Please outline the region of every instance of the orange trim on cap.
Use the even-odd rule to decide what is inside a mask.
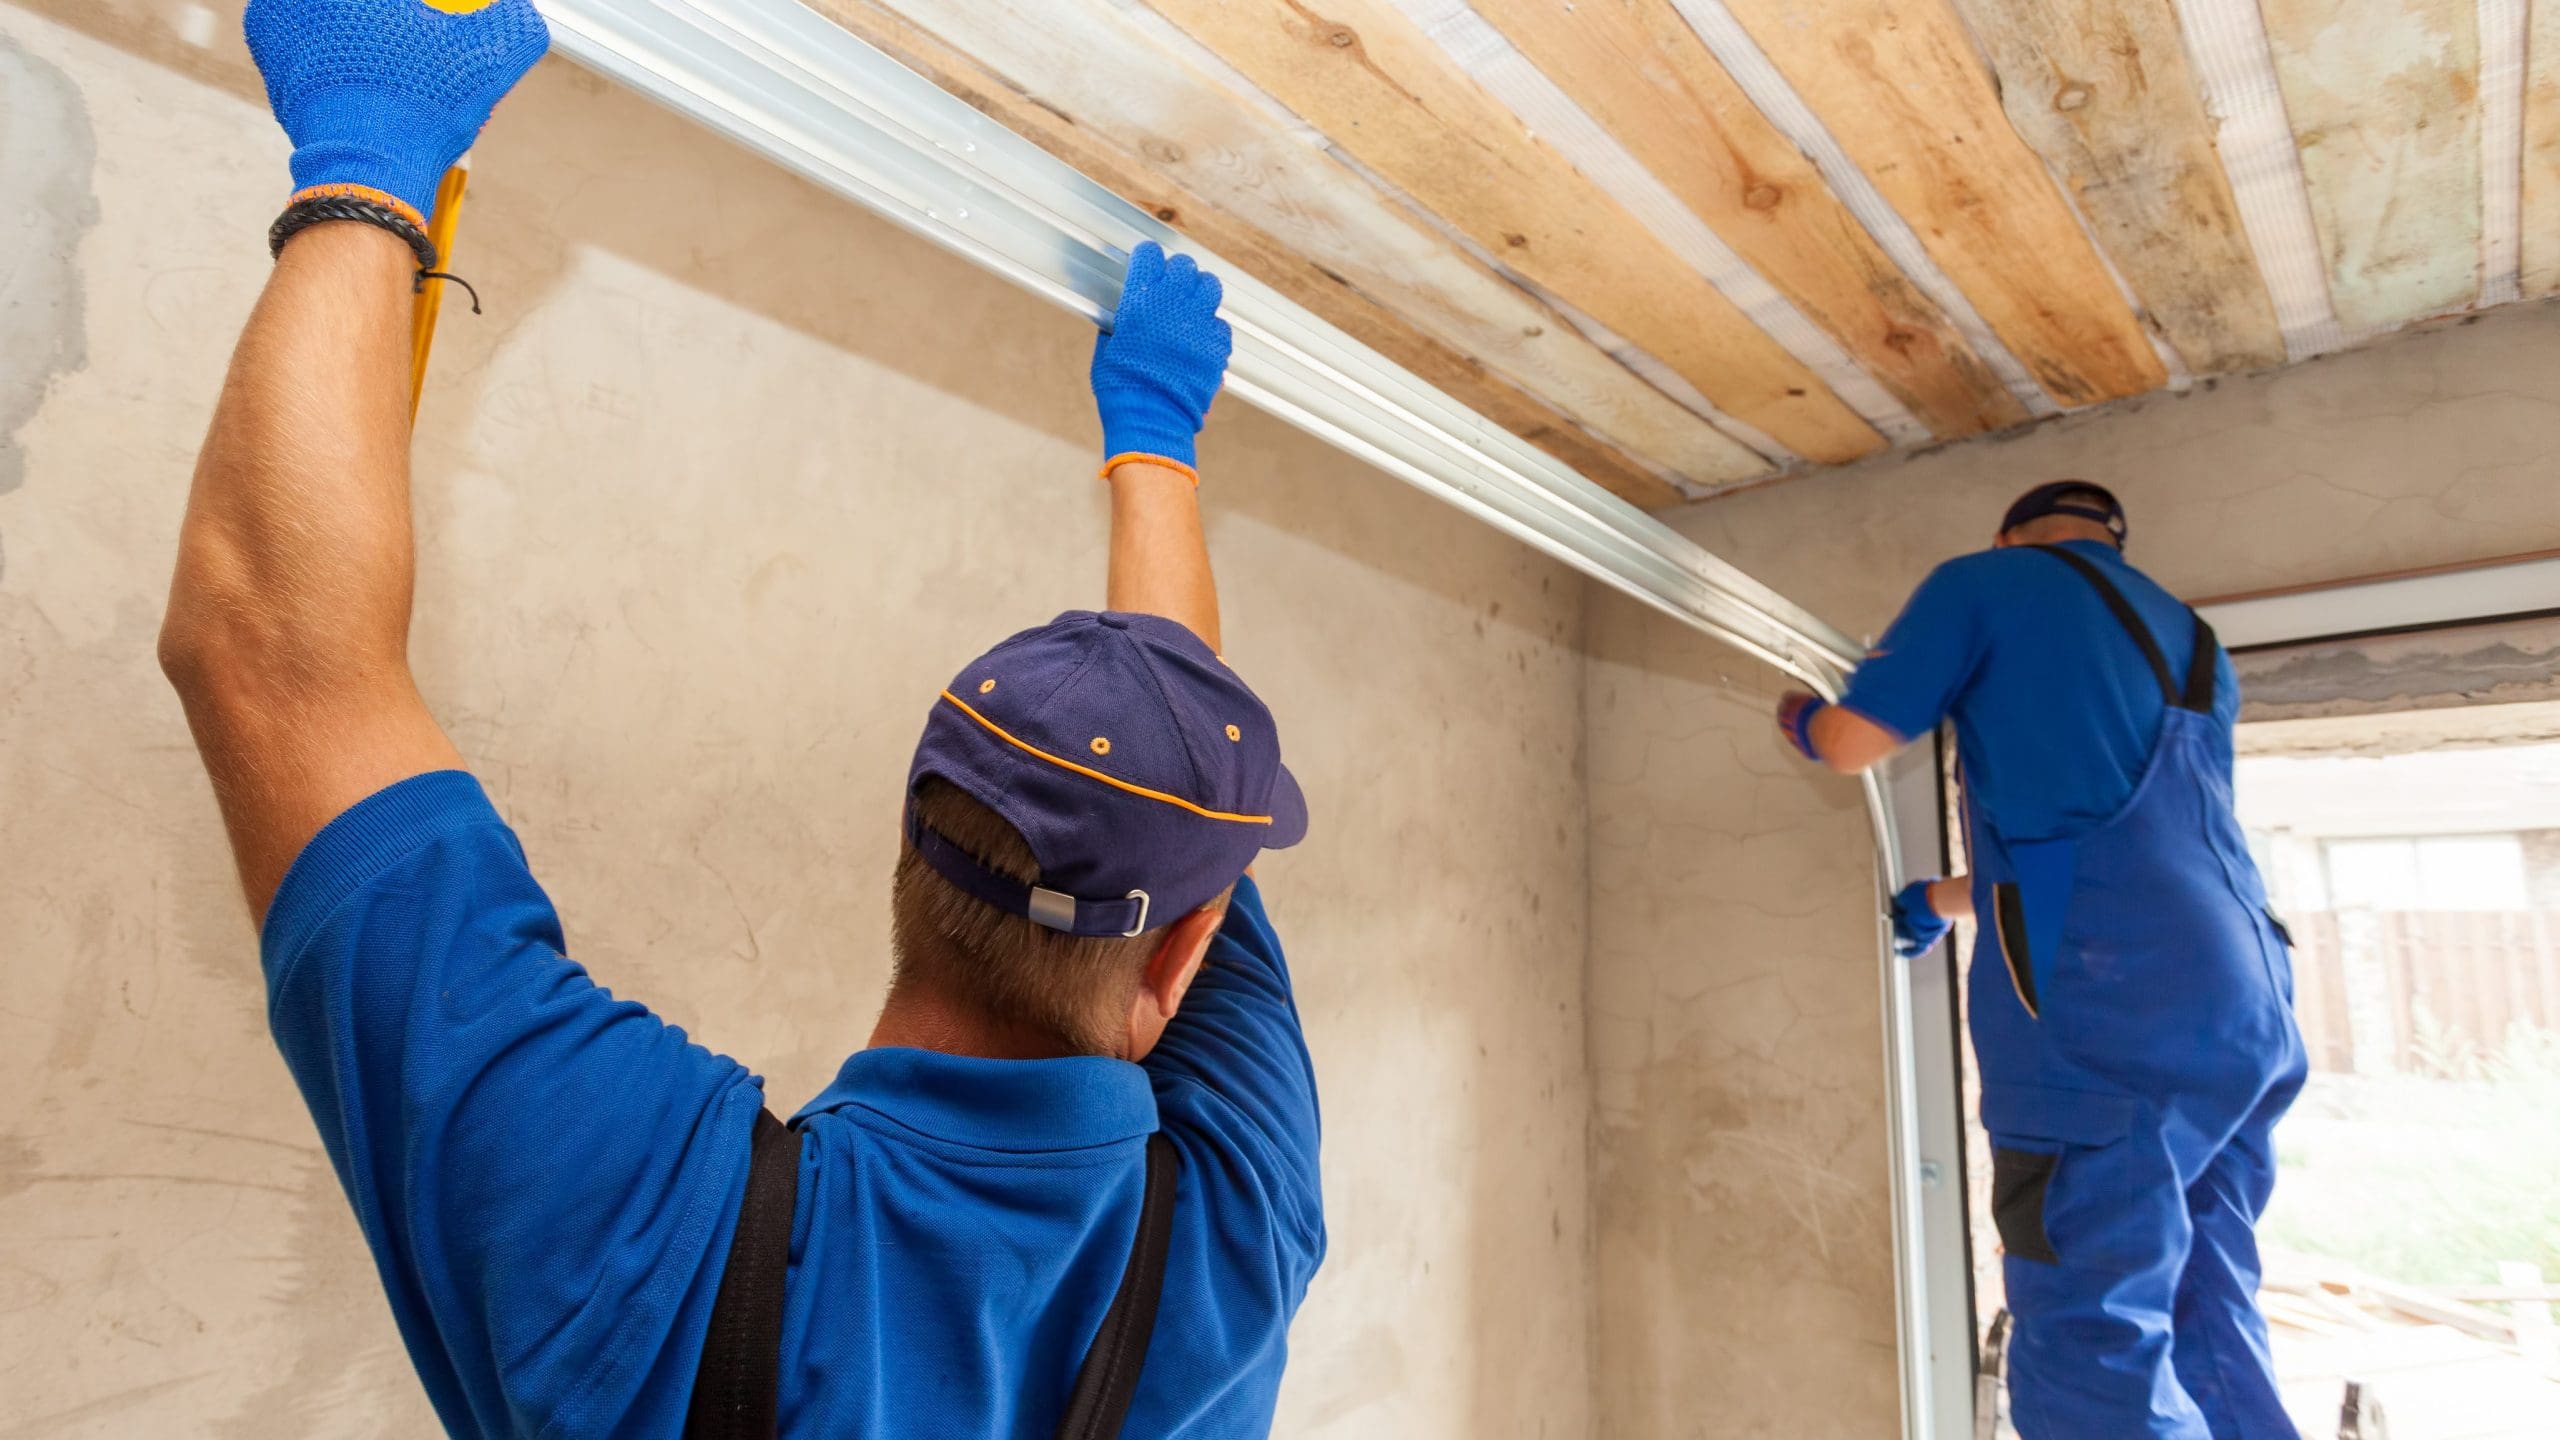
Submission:
[[[1143,452],[1124,452],[1107,458],[1098,473],[1100,478],[1108,480],[1116,468],[1125,464],[1138,463],[1154,465],[1174,471],[1187,477],[1196,488],[1200,482],[1200,477],[1193,466],[1171,458]]]
[[[1209,810],[1180,797],[1139,786],[1049,753],[1014,736],[982,715],[947,689],[940,696],[999,739],[1035,757],[1061,768],[1101,782],[1128,793],[1175,806],[1208,819],[1233,822],[1269,825],[1274,822],[1272,816],[1228,813]]]
[[[293,193],[289,202],[299,202],[306,199],[340,197],[366,200],[384,206],[423,231],[428,227],[427,218],[412,205],[393,194],[374,187],[349,183],[329,183],[306,187]]]

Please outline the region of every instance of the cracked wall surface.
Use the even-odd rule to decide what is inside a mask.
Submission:
[[[1013,629],[1101,599],[1106,523],[1086,381],[1087,326],[556,61],[507,102],[481,146],[454,267],[480,287],[488,315],[446,304],[415,453],[421,579],[414,656],[428,698],[515,825],[591,968],[766,1075],[778,1108],[797,1106],[868,1031],[881,987],[898,784],[929,701],[959,663]],[[96,134],[78,189],[97,221],[40,232],[86,317],[87,367],[49,370],[19,432],[25,481],[0,498],[10,564],[0,583],[0,927],[0,1431],[12,1436],[413,1437],[433,1429],[349,1213],[264,1026],[256,958],[211,799],[152,651],[188,477],[232,341],[267,270],[263,231],[286,191],[285,143],[264,111],[227,2],[198,49],[162,23],[190,9],[153,0],[0,2],[0,57],[60,74]],[[1588,1435],[1580,584],[1517,545],[1231,400],[1202,442],[1231,658],[1272,703],[1315,816],[1309,843],[1263,862],[1321,1078],[1332,1255],[1295,1330],[1280,1433],[1332,1437]],[[0,421],[31,392],[8,368]]]
[[[1696,1435],[1862,1440],[1898,1433],[1877,986],[1868,920],[1873,881],[1865,821],[1854,786],[1794,762],[1768,720],[1780,678],[1645,609],[1595,588],[1589,623],[1588,718],[1592,781],[1591,1044],[1594,1077],[1595,1427],[1614,1440]],[[2560,305],[2545,302],[2177,397],[2155,396],[2021,433],[1744,492],[1677,513],[1674,526],[1824,618],[1863,638],[1881,629],[1934,564],[1987,543],[2008,500],[2036,482],[2077,475],[2112,486],[2130,508],[2133,558],[2177,592],[2206,596],[2560,548]],[[2495,691],[2497,666],[2476,658],[2455,667]]]

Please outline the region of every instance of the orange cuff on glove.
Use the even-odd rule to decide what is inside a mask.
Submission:
[[[1187,477],[1196,488],[1199,483],[1199,475],[1192,465],[1160,455],[1141,452],[1125,452],[1108,457],[1098,472],[1098,477],[1108,480],[1115,469],[1125,464],[1138,463],[1151,464],[1175,471]]]

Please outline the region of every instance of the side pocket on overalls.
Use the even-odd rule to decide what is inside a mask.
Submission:
[[[2066,920],[2077,879],[2079,844],[2073,839],[2009,844],[2005,851],[2012,878],[1992,884],[1992,925],[2017,996],[2030,1016],[2041,1021],[2054,1001],[2055,979],[2066,937]]]
[[[2030,1262],[2104,1267],[2121,1260],[2103,1211],[2117,1207],[2108,1199],[2127,1189],[2123,1141],[2130,1135],[2136,1106],[2127,1097],[2015,1085],[1985,1084],[1982,1095],[1982,1120],[1991,1137],[1993,1161],[1992,1214],[2006,1255]]]
[[[2032,952],[2020,886],[2015,883],[1998,883],[1993,886],[1993,922],[1996,939],[2015,992],[2030,1018],[2041,1018],[2032,960]]]

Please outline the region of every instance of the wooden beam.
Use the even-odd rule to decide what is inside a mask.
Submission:
[[[1726,0],[1728,8],[1849,155],[1912,227],[1930,253],[2009,349],[2057,402],[2071,407],[2143,393],[2164,385],[2167,375],[2140,324],[2039,158],[2009,125],[1992,79],[1947,0]]]
[[[2528,298],[2560,293],[2560,0],[2530,0],[2524,124],[2521,268],[2521,291]]]
[[[1882,447],[1882,438],[1807,368],[1622,206],[1525,129],[1386,0],[1154,0],[1154,7],[1353,157],[1521,274],[1660,360],[1720,408],[1810,460],[1844,463]]]
[[[2023,138],[2068,185],[2105,251],[2191,372],[2205,374],[2264,368],[2284,363],[2286,347],[2217,150],[2214,125],[2192,75],[2173,0],[1957,0],[1995,68],[2006,113]]]
[[[1642,462],[1710,488],[1769,473],[1769,462],[1633,374],[1557,315],[1399,207],[1330,155],[1299,140],[1108,7],[952,0],[812,0],[816,8],[1012,128],[1480,411],[1641,504],[1662,504],[1673,491],[1643,474]]]
[[[2262,0],[2260,5],[2303,169],[2340,319],[2351,329],[2388,328],[2476,304],[2479,288],[2481,217],[2476,0]]]
[[[1474,7],[1745,260],[1800,309],[1940,438],[1958,438],[2027,421],[2027,412],[1935,303],[1906,277],[1824,182],[1817,168],[1758,109],[1667,0],[1474,0]]]

